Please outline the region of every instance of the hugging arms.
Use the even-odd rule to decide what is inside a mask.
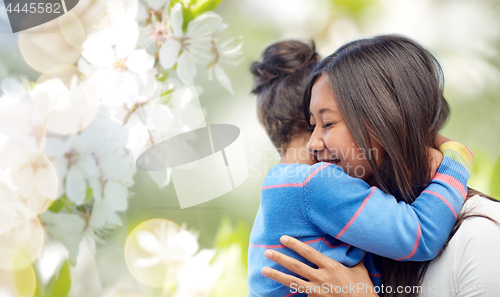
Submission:
[[[423,191],[433,176],[428,161],[433,141],[448,115],[448,106],[442,95],[442,74],[436,60],[423,48],[411,40],[396,36],[380,36],[375,38],[357,41],[345,45],[317,65],[317,55],[312,48],[292,42],[273,45],[266,50],[263,62],[254,64],[251,70],[256,77],[254,92],[258,94],[259,118],[276,147],[285,146],[282,162],[284,167],[294,163],[308,163],[312,160],[295,160],[286,153],[291,143],[295,147],[305,146],[317,160],[332,163],[348,175],[359,178],[371,186],[377,186],[386,193],[393,195],[399,202],[411,204]],[[368,269],[374,271],[382,270],[382,284],[394,286],[418,284],[422,281],[428,262],[400,262],[375,256]],[[426,232],[432,237],[447,229],[440,245],[442,247],[451,229],[436,225]],[[255,228],[261,222],[262,229],[276,231],[276,227],[266,229],[266,215],[257,215]],[[284,199],[266,199],[264,190],[261,207],[268,200],[278,203],[289,203],[285,199],[294,195],[289,193]],[[341,205],[336,207],[337,215],[331,217],[333,227],[335,220],[342,220],[343,210]],[[362,157],[354,158],[342,152],[360,150],[366,153]],[[325,271],[320,265],[304,257],[303,263],[320,267],[314,271]],[[390,246],[373,251],[390,257]],[[371,244],[376,245],[377,238],[359,234],[370,239],[365,247],[367,251]],[[462,169],[470,170],[470,163],[457,159]],[[462,180],[462,193],[467,183],[457,175],[450,185]],[[461,153],[448,151],[444,159],[456,156]],[[417,236],[416,247],[426,238]],[[276,275],[274,270],[262,270],[271,276]],[[369,218],[362,208],[358,208],[359,213]],[[430,208],[439,207],[436,202],[425,207]],[[449,201],[441,193],[439,198],[443,201]],[[252,290],[252,275],[249,274],[249,282]],[[397,236],[393,248],[398,250]],[[295,272],[312,281],[310,276]],[[312,134],[305,128],[312,125]],[[271,287],[272,283],[264,283],[264,287]],[[401,228],[408,228],[400,220]],[[300,262],[296,261],[293,267],[297,268]],[[305,92],[303,105],[301,92]],[[462,156],[468,155],[464,147]],[[325,208],[332,202],[326,200]],[[275,211],[274,215],[279,216],[281,212]],[[326,221],[323,229],[329,227]],[[417,296],[412,293],[403,296]],[[282,255],[274,251],[272,255]],[[385,234],[388,241],[391,235]],[[356,263],[343,263],[351,266]],[[378,152],[376,158],[372,151]],[[458,213],[460,207],[453,212]]]

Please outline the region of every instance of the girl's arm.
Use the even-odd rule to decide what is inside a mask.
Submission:
[[[443,246],[454,225],[467,193],[467,183],[473,158],[472,153],[464,146],[455,142],[447,142],[440,147],[444,157],[443,160],[430,184],[411,205],[401,202],[377,188],[368,186],[364,181],[347,176],[339,167],[322,163],[315,166],[317,170],[304,187],[304,212],[311,224],[311,228],[317,228],[348,244],[379,255],[397,260],[426,261],[434,258]]]

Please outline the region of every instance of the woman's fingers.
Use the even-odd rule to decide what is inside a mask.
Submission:
[[[296,277],[284,273],[268,267],[264,267],[261,271],[263,275],[272,279],[286,286],[291,288],[306,287],[308,286],[308,282],[305,281]]]
[[[317,270],[303,263],[296,259],[290,257],[279,252],[271,250],[266,250],[264,254],[266,257],[275,262],[305,278],[309,279],[315,272]]]
[[[329,265],[335,265],[339,263],[337,262],[326,256],[325,256],[315,249],[304,243],[294,238],[287,236],[283,236],[280,238],[280,242],[287,247],[295,251],[311,262],[315,264],[319,267],[325,266],[325,263],[329,263]]]

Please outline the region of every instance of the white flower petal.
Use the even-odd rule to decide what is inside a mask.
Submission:
[[[153,180],[158,186],[161,190],[162,189],[170,183],[171,177],[170,175],[171,169],[169,168],[168,167],[166,171],[148,171],[148,173]]]
[[[225,23],[221,21],[217,26],[217,28],[216,26],[217,31],[221,32],[227,29],[228,28],[228,24]]]
[[[213,34],[217,28],[222,19],[219,15],[213,12],[206,12],[189,22],[187,30],[186,36],[193,38],[193,39],[206,37]]]
[[[223,69],[217,64],[214,66],[215,74],[215,75],[220,84],[232,94],[234,94],[235,93],[232,87],[231,82],[229,78],[225,73]]]
[[[160,257],[158,257],[154,256],[156,257],[144,258],[139,258],[134,261],[134,266],[140,268],[155,266],[161,263],[161,261]]]
[[[139,35],[139,30],[137,22],[135,20],[131,20],[118,24],[120,26],[115,30],[117,39],[116,44],[116,49],[118,58],[128,57],[136,47],[138,41]]]
[[[141,248],[151,254],[155,255],[160,253],[164,250],[163,249],[160,242],[158,241],[157,237],[150,232],[148,231],[141,231],[137,232],[136,237],[138,243]]]
[[[64,244],[68,250],[71,262],[74,264],[78,255],[80,243],[84,235],[85,222],[82,218],[75,214],[67,214],[62,212],[54,213],[50,211],[47,211],[40,215],[40,218],[45,225],[45,230],[51,235]]]
[[[166,6],[168,7],[170,1],[168,0],[146,0],[147,5],[154,10],[158,10]]]
[[[182,28],[183,24],[182,6],[181,3],[176,3],[172,9],[171,8],[170,22],[173,32],[174,36],[181,37],[184,35]]]
[[[241,54],[243,44],[242,42],[242,38],[240,37],[235,37],[228,40],[222,44],[223,45],[218,46],[220,54],[221,54],[223,59],[231,60],[235,59],[239,59]]]
[[[95,201],[92,211],[91,217],[88,223],[93,227],[98,229],[107,228],[118,226],[122,226],[122,222],[120,218],[106,200],[100,201]]]
[[[54,200],[58,197],[56,195],[58,191],[58,177],[55,169],[52,164],[46,168],[38,168],[35,174],[35,187],[38,193],[43,197],[47,199]]]
[[[189,86],[193,85],[193,78],[196,76],[197,72],[195,63],[193,60],[185,50],[180,56],[178,60],[177,71],[178,76],[181,81],[185,84]]]
[[[127,196],[128,198],[128,189],[120,183],[113,181],[108,181],[105,186],[104,191],[104,200],[108,202],[107,204],[111,206],[113,210],[118,211],[125,211],[128,206]]]
[[[90,155],[84,155],[86,156],[81,156],[78,165],[87,175],[92,176],[97,176],[99,172],[94,158]]]
[[[65,152],[66,144],[62,139],[55,137],[48,137],[46,143],[44,150],[45,155],[49,157],[62,157]]]
[[[139,2],[138,5],[138,12],[135,19],[139,23],[141,23],[147,20],[149,16],[148,11],[147,13],[147,8],[143,3]]]
[[[136,50],[132,52],[125,63],[125,66],[133,72],[138,73],[142,73],[147,71],[148,70],[153,68],[154,64],[154,57],[146,52],[144,49],[140,49],[142,50]]]
[[[181,229],[176,235],[174,239],[173,239],[175,246],[179,248],[185,253],[190,256],[194,255],[198,249],[199,247],[198,243],[197,238],[194,234],[184,229]]]
[[[67,198],[76,204],[79,205],[83,203],[85,199],[87,190],[87,185],[83,174],[80,169],[76,166],[72,166],[68,171],[66,177],[66,194]]]
[[[54,158],[51,160],[56,170],[58,178],[58,192],[56,196],[57,197],[59,197],[64,193],[65,189],[62,185],[63,185],[64,177],[66,175],[67,165],[68,163],[66,158],[62,157],[57,157],[59,158]]]
[[[159,56],[160,64],[166,69],[170,69],[174,66],[177,61],[178,56],[181,48],[181,44],[178,42],[172,39],[168,39],[162,46],[159,51]]]
[[[114,52],[112,46],[116,43],[116,39],[114,34],[114,30],[108,29],[104,29],[91,34],[87,38],[82,47],[83,47],[82,56],[90,63],[96,66],[102,67],[106,67],[112,64],[115,58]]]

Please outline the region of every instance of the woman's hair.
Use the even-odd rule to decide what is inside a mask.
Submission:
[[[449,107],[443,95],[444,80],[442,70],[436,59],[426,50],[414,41],[404,37],[392,35],[388,35],[354,41],[343,46],[319,63],[311,75],[304,96],[303,113],[308,120],[312,86],[323,74],[328,81],[345,122],[359,147],[370,155],[365,156],[368,160],[378,187],[387,193],[394,195],[398,201],[412,203],[430,182],[430,169],[428,161],[428,147],[432,147],[435,136],[443,126],[449,115]],[[429,262],[400,262],[381,257],[383,272],[382,284],[393,287],[420,285]],[[379,167],[375,163],[370,136],[387,152]],[[386,293],[382,296],[417,296],[417,294],[398,294],[393,289],[394,293]],[[462,213],[457,222],[456,230],[465,217]],[[478,193],[471,189],[468,196]]]
[[[254,76],[254,84],[252,92],[257,95],[257,103],[258,117],[275,147],[283,152],[293,137],[304,132],[310,132],[309,125],[302,115],[302,100],[308,77],[320,59],[313,42],[309,45],[298,41],[284,41],[273,44],[264,50],[262,62],[254,62],[251,66],[251,72]]]

